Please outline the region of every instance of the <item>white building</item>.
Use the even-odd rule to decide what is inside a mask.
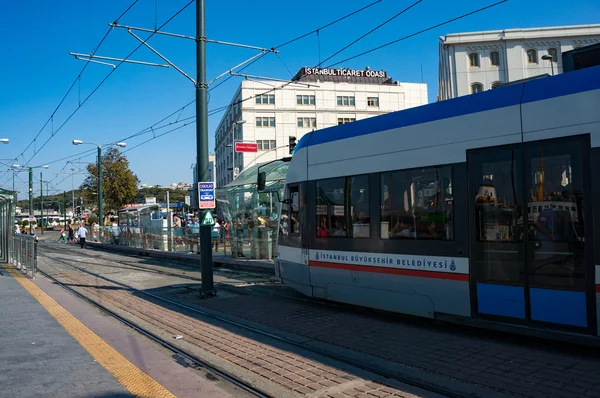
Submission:
[[[522,29],[512,29],[452,34],[439,38],[439,85],[438,100],[444,100],[493,88],[500,84],[541,75],[562,73],[563,68],[561,54],[566,51],[600,42],[600,24]],[[549,55],[553,61],[541,58]]]
[[[217,187],[221,187],[232,181],[243,169],[253,165],[289,156],[289,137],[294,137],[299,141],[302,136],[311,131],[428,103],[426,84],[394,82],[384,71],[337,69],[302,68],[294,78],[294,83],[289,84],[279,81],[259,81],[245,80],[241,83],[232,99],[231,104],[215,132],[216,177]],[[235,129],[235,140],[258,144],[258,153],[236,153],[234,166],[232,168],[234,131]]]

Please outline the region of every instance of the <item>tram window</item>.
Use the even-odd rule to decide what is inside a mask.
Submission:
[[[370,238],[369,192],[369,179],[368,175],[360,175],[362,176],[349,177],[349,190],[351,194],[350,201],[350,212],[352,219],[352,238]]]
[[[289,220],[282,220],[283,225],[287,225],[287,231],[283,231],[284,235],[288,234],[291,235],[299,236],[300,234],[299,213],[300,207],[299,186],[293,186],[289,188],[289,198],[292,202],[289,208]]]
[[[342,177],[318,181],[316,182],[316,206],[317,228],[316,233],[318,238],[335,237],[347,237],[346,220],[346,214],[345,210],[346,206],[346,178]]]
[[[381,229],[382,239],[416,239],[453,240],[453,198],[451,176],[452,170],[451,166],[443,166],[420,169],[390,172],[381,174]]]

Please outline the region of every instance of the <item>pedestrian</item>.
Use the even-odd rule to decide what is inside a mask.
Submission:
[[[74,231],[74,230],[71,224],[69,224],[68,231],[68,241],[73,242],[75,240]]]
[[[80,245],[82,249],[86,247],[86,236],[88,232],[88,231],[84,226],[82,223],[77,233],[79,238]]]
[[[60,237],[59,238],[58,243],[66,243],[67,241],[66,232],[66,228],[63,228],[60,233]]]
[[[218,251],[220,236],[220,230],[221,228],[220,223],[218,218],[215,218],[215,223],[211,232],[211,234],[213,245],[215,252],[219,252]]]

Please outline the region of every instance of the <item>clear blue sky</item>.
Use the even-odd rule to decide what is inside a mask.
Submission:
[[[35,0],[28,2],[4,2],[0,30],[0,46],[3,55],[0,67],[0,137],[10,138],[10,145],[1,145],[2,159],[18,156],[41,129],[85,63],[69,57],[68,52],[89,53],[100,41],[112,21],[134,0],[79,1],[73,0],[49,1]],[[193,99],[193,84],[174,70],[133,65],[122,65],[60,131],[31,159],[30,165],[41,165],[92,148],[70,145],[74,138],[102,144],[118,140],[145,129]],[[346,63],[343,67],[384,69],[397,81],[420,82],[422,65],[424,82],[428,84],[429,100],[433,101],[437,94],[438,37],[450,33],[494,29],[599,23],[600,3],[596,0],[578,0],[574,3],[548,0],[510,0],[504,4]],[[207,0],[207,36],[212,39],[272,47],[318,27],[372,2],[368,0],[329,0],[324,2],[265,0],[259,2]],[[133,170],[143,183],[164,185],[193,179],[190,167],[195,161],[195,128],[193,124],[127,152]],[[494,2],[490,0],[425,0],[405,14],[331,60],[339,60]],[[412,3],[412,1],[384,0],[372,8],[321,32],[321,55],[325,58],[370,29]],[[248,69],[248,73],[287,79],[302,66],[314,66],[318,61],[317,37],[313,35],[281,49],[280,60],[270,54]],[[140,0],[119,23],[127,25],[154,28],[155,21],[160,25],[186,4],[187,0]],[[73,90],[54,117],[54,129],[58,128],[78,105],[110,71],[111,67],[90,64]],[[148,42],[189,74],[195,75],[195,49],[192,41],[155,36]],[[212,78],[253,55],[253,51],[208,44],[208,79]],[[139,44],[124,30],[114,29],[96,54],[123,58]],[[195,35],[195,3],[162,30]],[[54,179],[50,189],[71,189],[71,178],[53,174],[70,170],[62,161],[51,164],[44,172],[44,180]],[[240,78],[235,78],[211,92],[209,110],[228,104]],[[147,49],[141,48],[131,59],[155,62],[162,62]],[[214,146],[214,130],[223,114],[218,114],[209,118],[209,143],[212,153]],[[53,134],[50,122],[34,143],[37,150]],[[17,175],[16,189],[26,193],[27,173]],[[12,188],[12,174],[0,174],[0,187]],[[151,133],[127,140],[129,148],[150,138]],[[17,163],[23,164],[34,155],[32,145]],[[191,105],[180,117],[191,117],[195,109]],[[79,185],[84,176],[76,176],[74,184]],[[89,156],[81,161],[94,161]]]

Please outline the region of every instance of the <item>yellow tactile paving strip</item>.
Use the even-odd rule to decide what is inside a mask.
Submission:
[[[7,265],[3,264],[4,268],[10,272],[33,297],[37,299],[40,303],[67,331],[70,335],[74,337],[87,352],[112,375],[132,394],[139,397],[176,397],[170,391],[137,367],[67,311],[29,279]]]

